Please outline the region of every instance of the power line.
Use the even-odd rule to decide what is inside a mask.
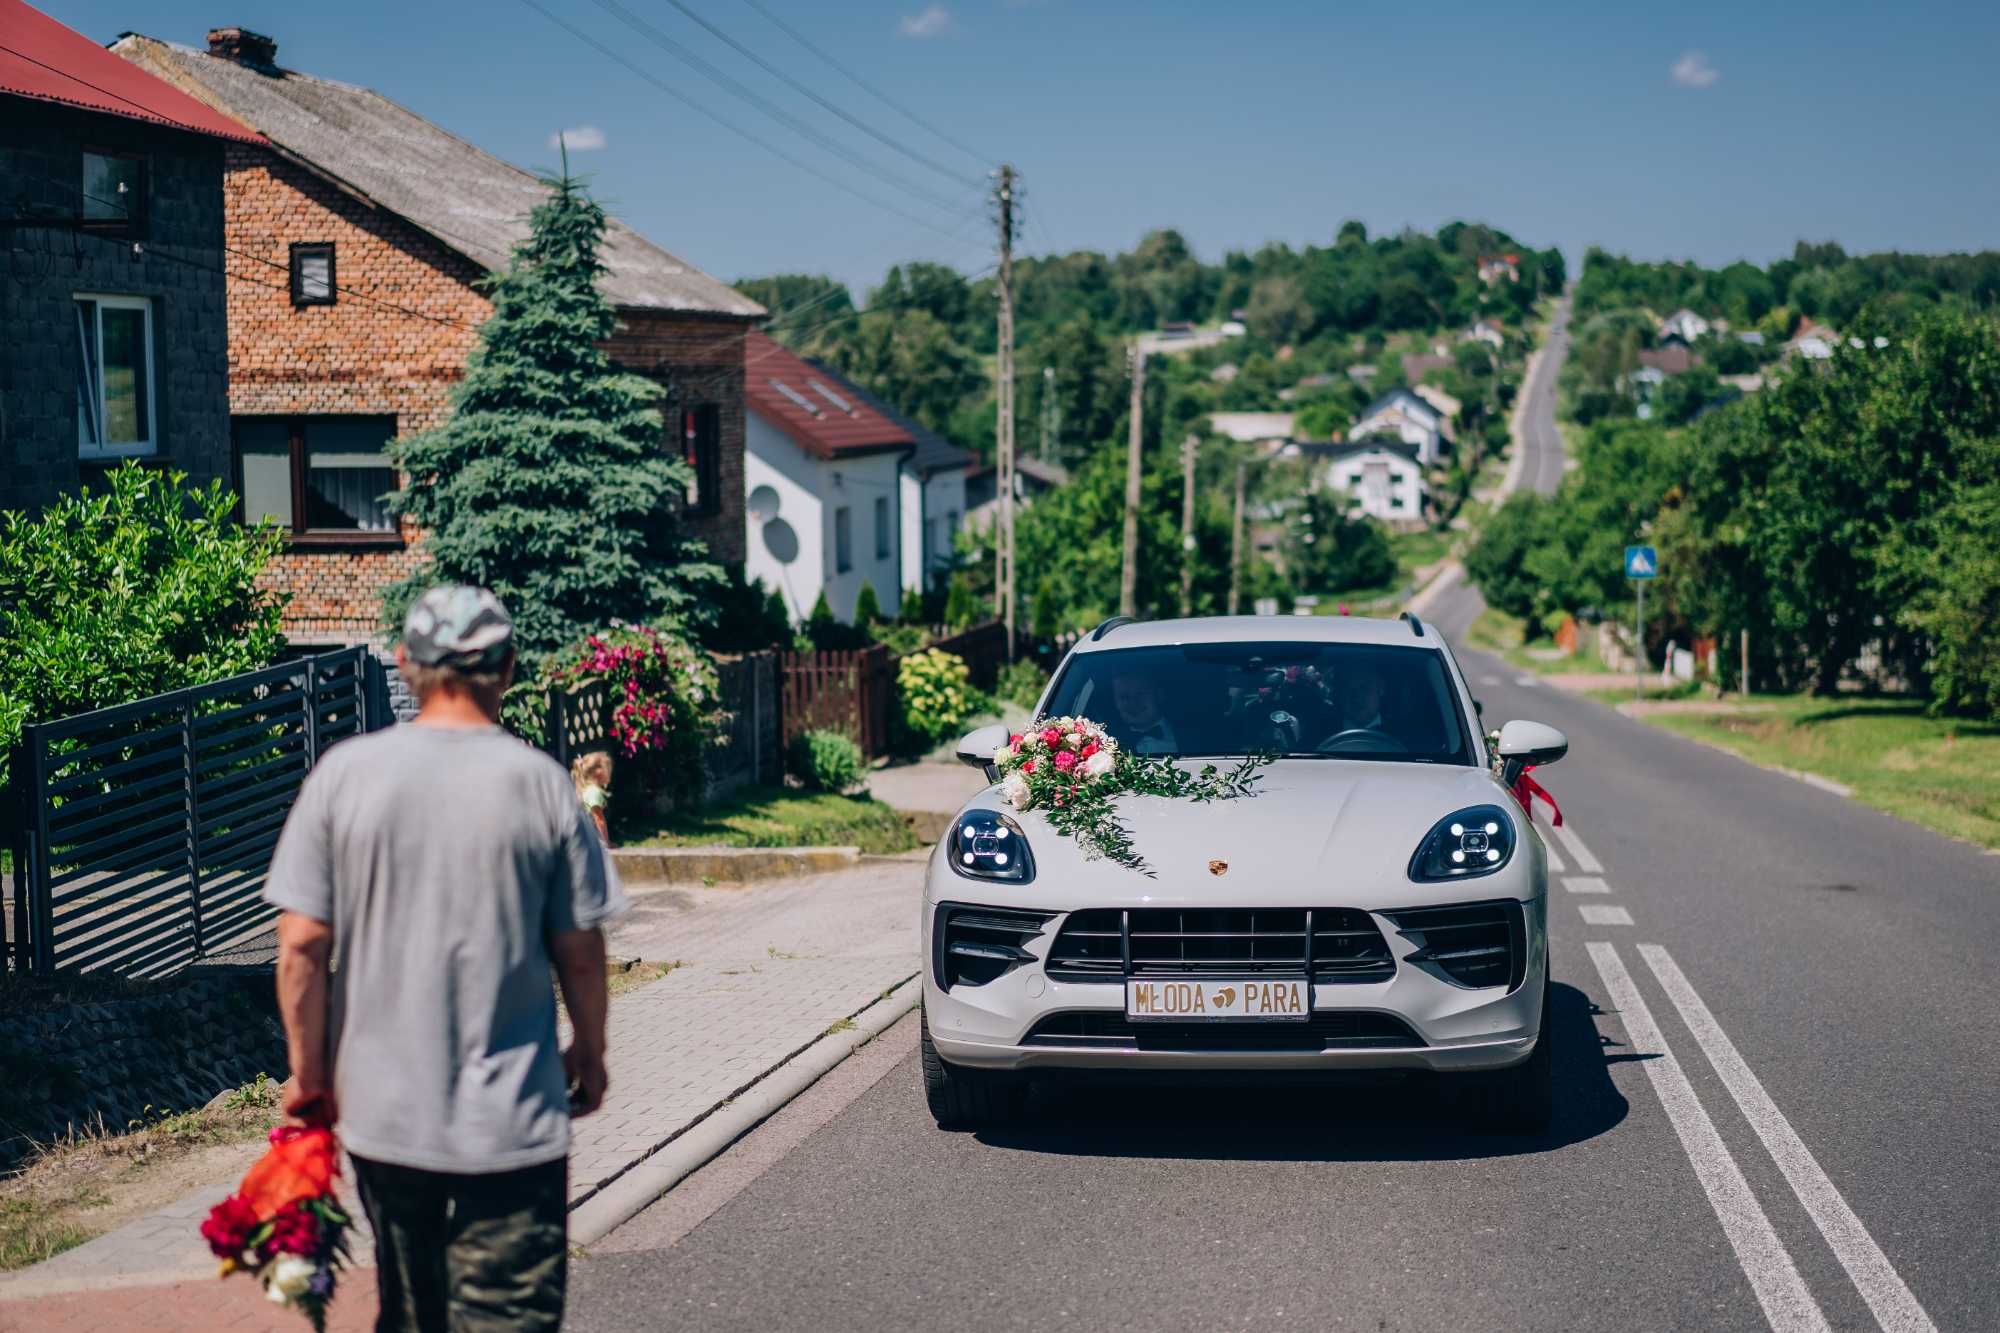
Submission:
[[[888,171],[778,105],[769,101],[615,0],[593,0],[598,5],[634,31],[747,104],[879,180],[943,210],[952,211],[959,205]]]
[[[793,166],[866,203],[946,236],[956,236],[943,225],[884,201],[806,162],[751,131],[735,124],[630,59],[549,10],[537,0],[520,0],[524,4],[602,55],[620,65],[641,79],[715,123]]]
[[[991,166],[992,156],[969,147],[938,129],[923,117],[881,91],[818,47],[795,28],[773,13],[759,0],[744,0],[749,6],[823,62],[880,101],[945,143],[984,166]]]
[[[712,35],[829,112],[885,145],[955,182],[976,189],[983,188],[980,182],[967,177],[863,121],[819,94],[707,20],[682,0],[667,0],[671,5]]]

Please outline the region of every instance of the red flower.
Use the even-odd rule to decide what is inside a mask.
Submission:
[[[260,1224],[255,1208],[239,1194],[231,1194],[212,1209],[208,1217],[200,1226],[200,1233],[216,1256],[225,1260],[241,1257],[251,1232]]]
[[[1080,757],[1086,759],[1098,752],[1100,748],[1096,741],[1092,741],[1084,746],[1082,750],[1078,752]]]
[[[295,1203],[282,1210],[271,1219],[272,1229],[270,1236],[258,1247],[259,1258],[267,1259],[277,1254],[316,1255],[319,1248],[319,1223],[317,1217],[300,1204]]]
[[[1054,747],[1060,743],[1063,734],[1056,729],[1052,727],[1044,730],[1042,734],[1042,739],[1049,747]]]
[[[1066,773],[1073,769],[1077,761],[1077,753],[1066,749],[1057,753],[1054,760],[1055,766],[1059,771]]]
[[[1031,773],[1035,770],[1036,760],[1030,759],[1022,763],[1021,770],[1024,774]]]
[[[1022,735],[1017,733],[1010,736],[1009,743],[1014,749],[1018,750],[1023,739]]]

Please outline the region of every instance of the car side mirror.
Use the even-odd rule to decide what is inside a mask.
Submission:
[[[975,730],[962,737],[957,746],[956,755],[960,762],[985,771],[990,780],[995,777],[993,758],[995,751],[1009,740],[1010,732],[1004,724],[992,724]]]
[[[1524,768],[1551,765],[1565,757],[1568,747],[1566,736],[1560,731],[1543,723],[1519,719],[1506,723],[1500,730],[1496,749],[1503,766],[1503,780],[1511,785]]]

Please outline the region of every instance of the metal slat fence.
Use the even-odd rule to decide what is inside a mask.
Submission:
[[[240,944],[267,929],[275,913],[260,897],[272,850],[302,782],[321,753],[338,740],[381,726],[367,649],[356,646],[62,720],[25,726],[13,762],[13,967],[22,972],[101,970],[137,977],[161,975]]]

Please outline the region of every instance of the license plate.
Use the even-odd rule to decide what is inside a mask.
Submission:
[[[1310,993],[1304,978],[1263,978],[1246,980],[1128,980],[1126,986],[1126,1014],[1132,1020],[1198,1021],[1203,1020],[1305,1020],[1309,1015]]]

